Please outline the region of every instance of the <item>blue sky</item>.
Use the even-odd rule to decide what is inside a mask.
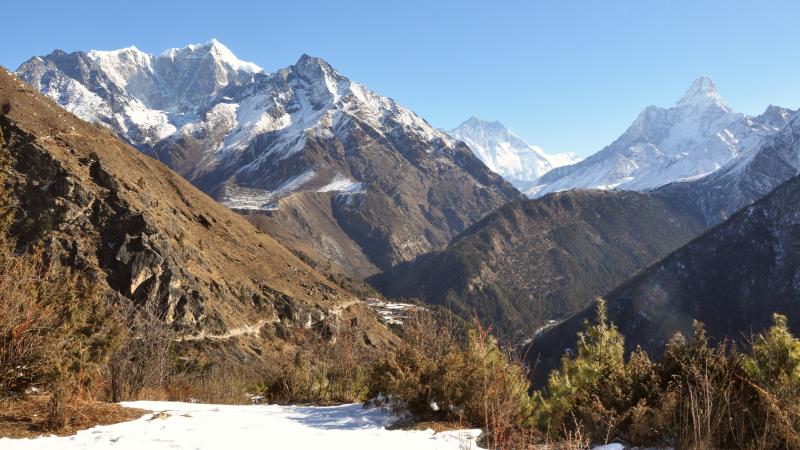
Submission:
[[[796,31],[800,20],[800,1],[764,1],[712,0],[478,1],[415,0],[393,1],[169,1],[42,1],[8,3],[2,6],[5,42],[0,50],[0,64],[13,69],[31,56],[45,54],[56,48],[65,50],[112,49],[133,45],[150,52],[218,38],[242,59],[254,61],[269,71],[294,63],[302,53],[323,57],[343,74],[415,110],[435,126],[450,129],[471,115],[503,122],[523,138],[549,152],[572,151],[588,156],[616,138],[646,105],[671,106],[698,75],[710,75],[729,104],[738,111],[756,115],[769,104],[800,108],[800,57]]]

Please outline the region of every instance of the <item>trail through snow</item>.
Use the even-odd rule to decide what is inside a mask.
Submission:
[[[435,433],[431,431],[387,430],[386,426],[397,418],[376,408],[364,409],[359,403],[330,407],[310,407],[263,405],[244,406],[141,401],[123,403],[128,406],[166,413],[166,418],[155,418],[158,414],[147,414],[138,420],[80,431],[76,435],[64,437],[52,436],[21,440],[0,439],[0,447],[4,450],[57,449],[63,450],[82,449],[113,449],[128,450],[187,449],[200,450],[223,449],[327,449],[368,449],[457,450],[478,449],[474,442],[480,430],[464,430]]]

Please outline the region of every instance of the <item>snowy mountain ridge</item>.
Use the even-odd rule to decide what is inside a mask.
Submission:
[[[454,140],[405,108],[342,76],[322,59],[303,55],[295,65],[268,75],[256,64],[240,60],[226,47],[215,39],[205,43],[169,49],[156,56],[141,51],[134,46],[112,51],[93,50],[73,57],[81,68],[81,76],[76,77],[57,62],[70,56],[58,51],[46,58],[36,57],[22,65],[16,72],[19,76],[84,120],[103,123],[144,151],[158,153],[158,147],[188,137],[208,143],[199,158],[200,164],[191,170],[194,174],[209,170],[247,148],[258,136],[280,131],[281,137],[272,140],[262,155],[280,152],[284,158],[303,148],[306,143],[306,131],[322,138],[331,133],[352,115],[385,134],[399,126],[430,143],[431,150],[453,148]],[[238,169],[242,175],[250,174],[261,165],[257,159]],[[268,209],[270,204],[231,200],[236,204]],[[268,198],[270,192],[259,192],[258,196]],[[297,189],[305,183],[296,183]]]
[[[229,50],[215,39],[204,44],[191,45],[182,49],[171,49],[156,57],[141,51],[134,46],[112,51],[93,51],[68,54],[58,50],[45,57],[36,57],[21,65],[16,74],[73,113],[86,121],[103,123],[135,146],[145,149],[173,134],[182,126],[196,119],[204,107],[230,85],[251,82],[254,74],[264,71],[254,64],[238,60]]]
[[[576,164],[555,169],[542,177],[526,193],[532,196],[540,196],[550,192],[579,188],[646,190],[677,181],[684,181],[702,177],[715,171],[754,148],[762,138],[778,131],[787,123],[788,115],[768,111],[759,116],[751,117],[732,111],[719,93],[712,79],[704,75],[694,82],[673,108],[651,106],[642,111],[630,127],[614,142],[597,153]]]
[[[230,207],[272,217],[286,213],[273,225],[291,228],[285,239],[307,242],[309,233],[314,234],[317,251],[354,270],[375,271],[375,260],[385,267],[445,245],[451,238],[490,211],[522,194],[483,165],[464,143],[435,128],[412,111],[340,74],[324,60],[303,54],[295,64],[268,74],[253,63],[242,61],[216,40],[150,55],[132,47],[119,50],[65,53],[57,50],[44,57],[34,57],[19,67],[17,75],[82,119],[103,124],[143,152],[162,161],[211,196]],[[360,254],[369,253],[369,263]]]
[[[539,147],[529,145],[498,121],[489,122],[475,117],[471,117],[449,132],[450,135],[466,143],[485,164],[493,171],[501,175],[518,188],[523,190],[531,187],[535,180],[554,168],[576,163],[580,159],[573,153],[547,154]]]
[[[681,200],[684,204],[691,205],[701,213],[709,225],[714,225],[726,219],[742,208],[758,200],[800,172],[800,115],[795,112],[771,105],[759,119],[763,123],[787,123],[779,131],[762,139],[756,147],[743,154],[718,170],[704,177],[687,181],[668,184],[654,191],[658,194]]]

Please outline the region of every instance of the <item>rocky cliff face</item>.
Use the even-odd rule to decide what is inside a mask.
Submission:
[[[325,274],[314,270],[264,233],[260,233],[237,214],[220,205],[160,163],[127,146],[105,128],[86,123],[67,112],[6,71],[0,69],[0,146],[8,156],[10,171],[6,179],[15,201],[15,215],[12,231],[20,246],[42,245],[49,256],[86,273],[96,287],[111,300],[154,305],[163,317],[186,335],[220,336],[245,326],[256,337],[263,333],[276,336],[279,330],[300,329],[342,319],[360,320],[373,343],[393,339],[374,313],[354,295],[329,281]]]
[[[165,163],[219,201],[233,209],[262,215],[260,222],[279,235],[300,241],[316,235],[315,250],[351,269],[367,273],[387,268],[442,246],[470,224],[507,201],[520,198],[521,194],[477,159],[466,145],[431,127],[425,120],[388,98],[379,95],[341,75],[323,60],[305,55],[293,65],[268,75],[252,64],[240,61],[217,41],[171,50],[159,56],[147,55],[133,48],[113,52],[57,53],[25,62],[16,72],[35,87],[86,120],[103,123],[137,147]]]
[[[562,319],[576,312],[626,278],[684,244],[703,231],[702,217],[666,200],[646,194],[623,191],[570,191],[506,205],[469,228],[455,239],[446,249],[372,280],[389,295],[423,298],[429,302],[446,306],[468,318],[475,313],[483,321],[492,325],[499,334],[519,340],[527,338],[550,321]]]

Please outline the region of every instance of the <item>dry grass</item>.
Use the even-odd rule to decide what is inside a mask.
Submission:
[[[0,290],[3,294],[0,300],[0,398],[10,393],[21,393],[30,385],[45,381],[50,370],[49,361],[54,358],[53,349],[63,346],[55,329],[58,323],[55,305],[43,305],[39,293],[46,284],[48,268],[42,266],[40,259],[26,255],[12,257],[10,245],[0,238]]]
[[[481,428],[485,431],[480,441],[488,448],[497,449],[528,448],[543,441],[544,435],[526,424],[531,414],[532,404],[528,392],[529,386],[528,374],[519,357],[502,349],[489,331],[476,321],[473,330],[463,331],[427,312],[420,312],[407,320],[402,328],[404,344],[378,360],[373,366],[370,379],[370,397],[399,413],[408,412],[416,420],[404,425],[411,427],[440,423],[457,428]]]
[[[337,404],[363,401],[367,399],[369,387],[368,383],[369,369],[376,357],[375,348],[366,342],[364,330],[358,322],[340,321],[319,329],[301,330],[291,339],[298,350],[290,357],[276,360],[266,368],[265,373],[257,392],[267,401],[272,403]]]
[[[452,421],[400,421],[400,422],[393,424],[389,427],[390,429],[405,430],[432,430],[437,433],[441,432],[462,430],[469,427],[462,422]]]
[[[254,387],[263,381],[263,370],[249,367],[227,367],[211,370],[207,373],[197,374],[180,373],[172,375],[164,386],[149,386],[142,389],[136,398],[142,400],[165,401],[180,401],[184,402],[197,401],[202,403],[236,405],[251,404],[256,390]]]
[[[0,400],[0,438],[32,438],[43,434],[70,435],[78,431],[100,425],[108,425],[137,419],[149,411],[124,407],[117,404],[88,401],[76,401],[66,406],[70,413],[70,419],[63,428],[56,431],[49,430],[46,424],[50,397],[46,395],[38,395],[20,399],[10,399]]]

